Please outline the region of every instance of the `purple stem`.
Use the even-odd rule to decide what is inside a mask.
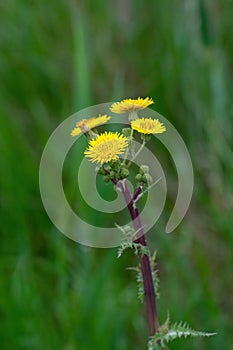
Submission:
[[[143,280],[144,292],[146,307],[146,311],[148,327],[149,336],[153,336],[156,332],[158,328],[158,320],[157,313],[155,292],[152,274],[150,260],[148,254],[142,254],[141,255],[139,251],[141,269]],[[133,241],[143,246],[147,247],[147,244],[144,231],[142,225],[139,213],[135,203],[136,200],[141,191],[140,187],[137,189],[132,198],[131,197],[126,181],[121,187],[122,191],[130,213],[133,223],[135,231],[137,231],[138,238]]]
[[[159,326],[158,321],[157,313],[155,292],[152,273],[150,261],[148,254],[142,254],[139,250],[140,264],[143,281],[144,293],[146,305],[146,310],[148,329],[149,337],[155,335]],[[112,182],[117,186],[121,187],[122,192],[124,196],[129,211],[132,219],[135,231],[137,232],[138,238],[133,241],[143,246],[147,247],[147,244],[138,209],[136,206],[136,200],[138,196],[141,192],[143,188],[138,187],[131,199],[131,196],[126,182],[124,179],[124,184],[116,179],[112,179]],[[109,171],[105,169],[106,173],[109,173]]]

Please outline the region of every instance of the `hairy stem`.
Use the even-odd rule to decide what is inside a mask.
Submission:
[[[125,165],[129,151],[129,147],[128,147],[125,153],[124,160],[123,161],[123,165]],[[133,138],[133,134],[134,130],[132,128],[131,131],[129,138],[129,142],[131,142]]]
[[[153,281],[150,259],[148,254],[142,254],[141,255],[139,251],[141,269],[143,281],[145,301],[146,305],[146,310],[148,329],[149,336],[153,336],[156,332],[158,328],[158,321],[156,303],[155,291]],[[126,201],[133,223],[135,231],[138,231],[137,237],[134,242],[142,245],[143,246],[147,247],[147,243],[141,221],[139,213],[134,201],[137,199],[134,197],[140,194],[140,189],[139,187],[132,198],[132,200],[126,181],[122,187],[122,192]]]
[[[137,157],[139,155],[143,149],[146,143],[146,142],[144,139],[143,142],[139,149],[131,160],[132,161],[129,161],[128,165],[127,163],[127,168],[129,168],[130,167],[132,163]]]

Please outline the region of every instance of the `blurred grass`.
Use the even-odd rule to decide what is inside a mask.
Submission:
[[[210,339],[179,341],[171,345],[170,349],[233,349],[232,329],[233,251],[232,183],[233,179],[232,153],[233,127],[232,93],[233,56],[232,25],[232,2],[225,0],[203,1],[125,1],[56,1],[44,2],[11,0],[0,4],[1,21],[0,32],[0,62],[1,84],[0,88],[1,210],[0,311],[1,322],[0,335],[0,347],[5,350],[24,349],[118,349],[145,349],[146,328],[142,307],[136,298],[136,285],[133,272],[125,271],[125,267],[135,265],[135,259],[129,254],[116,261],[116,249],[100,250],[83,247],[69,240],[55,230],[43,209],[38,188],[38,170],[41,153],[50,134],[63,119],[83,107],[124,97],[149,96],[154,97],[156,110],[166,116],[176,127],[186,142],[193,161],[195,176],[194,196],[187,217],[172,236],[163,235],[165,224],[175,197],[176,175],[168,156],[159,148],[158,155],[167,170],[169,182],[169,197],[162,217],[149,237],[151,247],[159,250],[158,255],[161,280],[161,298],[159,308],[161,323],[169,310],[173,321],[186,320],[195,328],[208,331],[217,331],[218,335]],[[72,192],[72,181],[68,183]]]

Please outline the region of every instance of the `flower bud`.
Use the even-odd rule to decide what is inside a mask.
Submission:
[[[104,178],[105,183],[106,182],[109,182],[110,180],[110,176],[108,175],[107,174]]]
[[[125,168],[122,168],[121,170],[121,174],[123,178],[125,178],[129,176],[129,170]]]
[[[114,179],[115,177],[115,172],[114,171],[110,171],[109,175],[110,179]]]
[[[135,177],[135,178],[137,182],[141,182],[142,180],[142,175],[141,174],[137,174]]]
[[[120,160],[119,159],[115,160],[110,161],[109,166],[110,164],[110,166],[113,170],[117,170],[119,168],[120,164]]]
[[[150,174],[146,173],[142,176],[142,180],[144,183],[148,183],[148,184],[152,183],[152,178]]]
[[[149,166],[147,165],[141,165],[140,168],[140,173],[145,174],[149,174]]]

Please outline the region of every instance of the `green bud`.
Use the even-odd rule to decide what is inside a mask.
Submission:
[[[125,137],[129,137],[131,134],[131,128],[123,128],[121,132],[122,132],[122,133]]]
[[[115,174],[116,175],[114,171],[110,171],[109,175],[110,179],[111,179],[115,178]]]
[[[146,173],[142,176],[142,180],[144,183],[148,183],[148,184],[152,183],[152,178],[150,174]]]
[[[109,182],[110,180],[110,176],[108,175],[107,174],[104,178],[105,183],[106,182]]]
[[[125,178],[129,176],[129,170],[125,168],[122,168],[121,170],[121,174],[123,178]]]
[[[116,180],[121,180],[122,178],[121,174],[117,173],[119,174],[115,174],[117,175],[115,176]]]
[[[142,180],[142,175],[141,174],[137,174],[135,177],[135,178],[137,182],[141,182]]]
[[[145,174],[149,174],[149,166],[147,165],[141,165],[140,168],[140,173]]]
[[[120,164],[120,160],[118,159],[119,160],[114,160],[109,163],[110,167],[114,170],[117,170],[119,168]]]

